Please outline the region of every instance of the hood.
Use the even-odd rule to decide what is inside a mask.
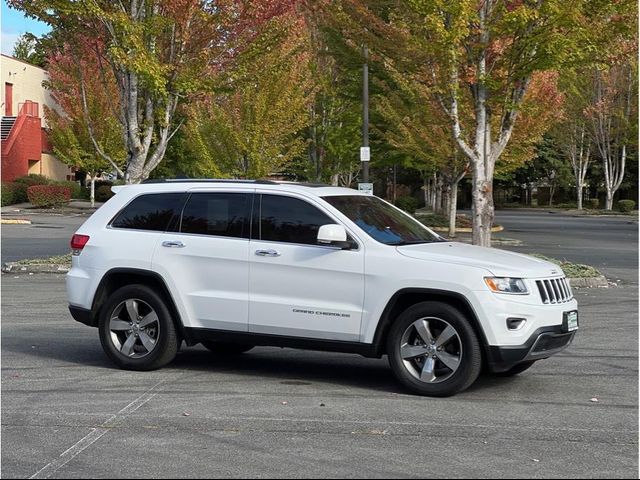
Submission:
[[[397,247],[398,252],[405,256],[416,259],[484,268],[496,276],[501,277],[534,278],[558,276],[563,274],[560,267],[552,263],[530,256],[497,249],[476,246],[454,242],[438,242],[434,243],[401,246]]]

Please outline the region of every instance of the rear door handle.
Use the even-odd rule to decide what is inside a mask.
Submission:
[[[275,250],[271,249],[267,250],[256,250],[255,254],[259,256],[275,257],[279,257],[280,253]]]
[[[178,241],[163,241],[162,244],[163,247],[174,248],[184,248],[185,246],[184,242]]]

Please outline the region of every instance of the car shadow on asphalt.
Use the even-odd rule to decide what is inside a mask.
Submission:
[[[397,382],[385,357],[381,359],[369,359],[355,355],[339,354],[268,347],[258,347],[251,351],[240,355],[217,355],[200,347],[190,347],[181,349],[174,361],[164,368],[176,371],[207,373],[214,377],[221,374],[243,376],[252,381],[258,381],[262,378],[274,379],[283,385],[298,386],[307,386],[317,384],[331,385],[396,395],[414,396]],[[72,367],[86,367],[90,369],[120,370],[104,354],[99,344],[95,345],[89,342],[70,345],[51,343],[46,345],[2,342],[3,355],[17,354],[46,359],[51,368]],[[476,382],[465,392],[458,394],[458,397],[471,393],[508,385],[514,378],[499,378],[486,374],[480,376]],[[11,370],[9,358],[4,358],[3,370]],[[60,364],[51,364],[51,360],[61,362]]]
[[[354,355],[280,349],[268,347],[255,349],[243,354],[232,356],[223,356],[199,349],[183,349],[170,366],[173,368],[189,371],[217,373],[226,373],[251,377],[276,379],[285,385],[308,385],[319,383],[368,390],[373,390],[390,394],[414,396],[397,382],[385,356],[381,359],[370,359]],[[479,376],[478,380],[465,392],[472,393],[510,384],[515,378],[500,378],[486,373]]]

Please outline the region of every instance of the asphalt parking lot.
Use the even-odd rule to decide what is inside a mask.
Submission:
[[[482,377],[469,391],[449,399],[422,398],[406,394],[396,383],[385,359],[373,360],[350,355],[261,348],[235,358],[219,358],[200,347],[184,348],[170,367],[147,374],[116,370],[104,356],[95,330],[72,321],[66,307],[63,275],[2,275],[2,476],[6,478],[251,477],[494,477],[541,478],[545,477],[638,478],[638,314],[637,285],[577,291],[581,312],[581,329],[574,344],[564,353],[540,363],[517,378]]]

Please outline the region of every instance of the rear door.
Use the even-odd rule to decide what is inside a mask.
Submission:
[[[164,278],[170,279],[174,298],[187,317],[182,319],[186,327],[240,331],[245,333],[248,329],[248,303],[250,218],[254,192],[247,190],[221,191],[191,191],[181,215],[172,231],[163,234],[155,251],[153,262],[154,270],[162,274]]]
[[[249,330],[254,333],[359,342],[364,293],[364,250],[362,246],[352,250],[343,250],[317,244],[317,232],[321,225],[339,223],[313,201],[293,194],[269,194],[256,195],[254,206],[254,226],[250,249],[250,297]]]

